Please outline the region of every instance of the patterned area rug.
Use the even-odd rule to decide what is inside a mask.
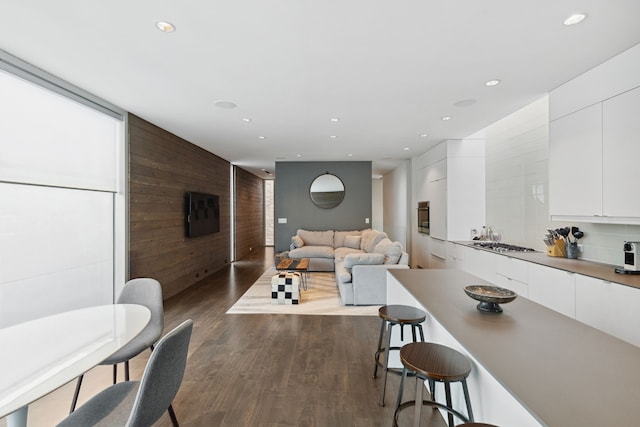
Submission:
[[[277,273],[274,267],[264,273],[228,311],[227,314],[288,314],[313,315],[378,316],[378,310],[380,306],[343,306],[336,286],[334,273],[314,272],[308,273],[308,287],[307,291],[300,289],[301,299],[300,304],[272,304],[271,293],[271,278]]]

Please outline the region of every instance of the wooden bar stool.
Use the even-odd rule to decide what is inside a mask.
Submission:
[[[401,347],[391,347],[391,336],[393,326],[400,325],[401,340],[404,340],[404,325],[410,325],[412,334],[413,341],[417,342],[417,330],[420,335],[420,340],[424,342],[424,332],[421,324],[426,318],[426,313],[418,308],[402,305],[386,305],[379,308],[378,314],[382,320],[381,325],[378,346],[375,356],[375,362],[373,378],[376,378],[379,365],[384,371],[384,376],[379,404],[384,407],[384,402],[387,378],[389,356],[390,350],[400,350]],[[382,347],[385,325],[387,325],[386,347]],[[379,357],[383,351],[385,354],[384,362],[380,362]],[[401,370],[397,369],[391,369],[393,373],[401,374]]]
[[[471,371],[471,364],[467,357],[455,350],[439,344],[420,342],[415,342],[403,346],[400,351],[400,356],[403,366],[402,374],[394,418],[394,426],[397,426],[397,418],[400,411],[410,406],[415,406],[414,417],[414,426],[419,426],[422,405],[427,405],[447,410],[449,426],[453,427],[453,415],[465,422],[474,422],[474,420],[466,380]],[[451,382],[461,382],[463,390],[467,412],[466,416],[452,407],[450,387]],[[415,400],[402,403],[402,397],[404,381],[409,372],[416,376],[416,393]],[[446,404],[441,404],[435,400],[435,382],[440,382],[444,384]],[[423,400],[422,395],[424,387],[424,380],[428,381],[431,394],[431,400]]]

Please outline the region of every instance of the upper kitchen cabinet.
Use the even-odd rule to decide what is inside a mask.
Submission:
[[[640,181],[640,169],[637,164],[640,157],[640,87],[603,102],[603,149],[602,153],[603,171],[603,212],[604,216],[627,217],[640,217],[640,198],[636,196],[637,186]]]
[[[551,215],[582,216],[596,217],[602,214],[602,164],[601,160],[602,146],[602,109],[600,104],[596,104],[551,122],[549,128],[550,135],[549,152],[549,207]]]
[[[558,220],[628,224],[640,224],[640,200],[635,196],[635,183],[640,182],[640,171],[637,167],[637,159],[640,154],[640,122],[637,118],[640,114],[640,44],[552,91],[550,95],[549,160],[549,212],[553,220]]]

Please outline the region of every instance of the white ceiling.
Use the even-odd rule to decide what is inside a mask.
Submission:
[[[261,169],[274,170],[275,161],[373,161],[375,175],[383,174],[400,161],[422,153],[439,141],[466,137],[535,100],[557,86],[640,42],[640,0],[550,0],[528,1],[500,0],[394,0],[235,0],[231,1],[123,0],[97,1],[75,0],[0,0],[0,48],[214,153],[262,177],[269,178]],[[576,12],[586,12],[589,18],[575,27],[562,26],[563,19]],[[154,27],[157,20],[170,21],[178,30],[164,34]],[[224,110],[214,104],[221,100],[234,102],[238,108]],[[483,84],[492,78],[503,82],[491,88]],[[465,100],[476,100],[471,106],[455,106]],[[450,121],[442,121],[441,116],[453,116]]]

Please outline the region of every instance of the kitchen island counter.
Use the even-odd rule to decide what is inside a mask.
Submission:
[[[613,337],[524,298],[516,298],[513,302],[502,305],[504,312],[500,314],[484,313],[476,309],[477,302],[468,297],[463,290],[466,285],[488,283],[460,270],[389,270],[387,304],[412,304],[425,309],[429,315],[426,328],[427,338],[450,346],[455,339],[455,346],[469,356],[475,364],[469,384],[478,421],[495,423],[504,427],[535,424],[518,416],[518,410],[525,411],[538,425],[563,427],[570,426],[638,426],[640,421],[635,409],[640,399],[640,348]],[[510,399],[505,399],[501,392],[508,393]]]

